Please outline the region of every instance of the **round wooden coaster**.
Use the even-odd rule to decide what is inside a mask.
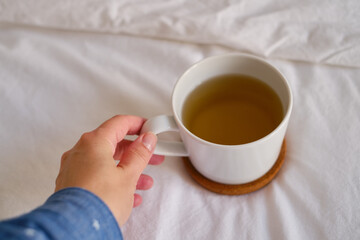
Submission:
[[[190,161],[188,157],[183,157],[183,161],[185,165],[187,171],[195,181],[205,188],[213,192],[226,195],[238,195],[250,193],[260,189],[267,185],[276,175],[280,169],[283,164],[285,156],[286,150],[286,143],[284,139],[279,156],[277,160],[273,166],[266,174],[259,178],[251,182],[243,184],[233,185],[219,183],[211,180],[205,177],[198,172],[193,166]]]

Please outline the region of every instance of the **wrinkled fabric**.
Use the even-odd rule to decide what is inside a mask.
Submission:
[[[288,79],[294,95],[294,106],[286,138],[288,147],[284,164],[276,178],[266,187],[253,193],[239,196],[225,196],[212,193],[199,186],[187,173],[180,158],[168,156],[161,166],[147,166],[145,173],[154,177],[154,187],[150,190],[137,192],[143,196],[143,203],[133,210],[131,217],[122,229],[125,239],[343,239],[359,239],[360,185],[359,145],[360,119],[360,75],[358,47],[359,37],[359,17],[356,13],[358,1],[318,1],[314,2],[276,1],[206,1],[169,1],[163,2],[125,1],[35,1],[20,2],[16,1],[1,1],[0,32],[0,218],[4,219],[29,211],[39,205],[52,193],[62,154],[74,145],[83,132],[90,131],[115,114],[133,114],[148,118],[161,114],[171,114],[171,91],[179,76],[194,63],[206,57],[231,52],[251,53],[264,58],[278,68]]]
[[[101,239],[112,240],[119,240],[123,239],[117,221],[109,209],[103,201],[91,192],[80,188],[65,188],[51,195],[44,204],[30,212],[4,221],[0,221],[0,239],[37,240],[57,240],[67,239],[80,240],[84,239],[93,240]]]
[[[18,25],[27,25],[59,29],[70,29],[76,31],[88,31],[114,33],[124,33],[144,37],[149,37],[197,43],[222,45],[236,50],[267,57],[349,66],[360,66],[360,46],[359,42],[360,30],[360,2],[355,0],[338,1],[334,0],[306,1],[289,0],[283,1],[274,0],[256,1],[249,0],[233,1],[202,0],[198,1],[183,0],[150,2],[141,0],[133,0],[121,1],[113,0],[105,1],[101,0],[73,1],[69,0],[61,1],[35,0],[26,1],[16,0],[11,1],[1,0],[0,5],[0,22]]]

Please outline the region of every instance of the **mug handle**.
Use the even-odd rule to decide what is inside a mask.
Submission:
[[[145,122],[141,130],[140,134],[147,132],[153,132],[154,134],[158,134],[164,132],[179,132],[179,129],[177,125],[173,116],[164,115],[160,115],[149,119]],[[183,143],[184,142],[170,141],[164,141],[159,139],[157,143],[156,147],[153,153],[157,155],[174,156],[189,156],[189,155]]]

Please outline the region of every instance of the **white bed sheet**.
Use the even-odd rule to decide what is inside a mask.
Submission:
[[[359,5],[358,1],[319,1],[315,4],[310,1],[241,1],[235,3],[228,1],[168,1],[164,2],[130,1],[26,1],[0,1],[0,219],[11,217],[28,211],[44,202],[53,191],[61,154],[72,146],[83,132],[93,129],[106,119],[116,114],[132,114],[149,117],[161,114],[171,114],[170,100],[172,87],[181,73],[192,64],[205,57],[230,52],[252,53],[266,58],[286,75],[294,92],[294,109],[287,136],[288,149],[284,165],[276,178],[265,188],[250,194],[239,196],[225,196],[212,193],[199,186],[186,172],[180,158],[168,157],[161,166],[150,166],[144,171],[155,179],[155,185],[151,190],[141,193],[145,202],[134,211],[122,230],[126,239],[360,239],[360,161],[360,94]]]

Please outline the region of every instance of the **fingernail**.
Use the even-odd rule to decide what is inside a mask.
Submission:
[[[142,141],[143,145],[150,151],[154,151],[153,150],[155,147],[157,141],[157,137],[154,133],[150,132],[147,133],[143,136]]]

